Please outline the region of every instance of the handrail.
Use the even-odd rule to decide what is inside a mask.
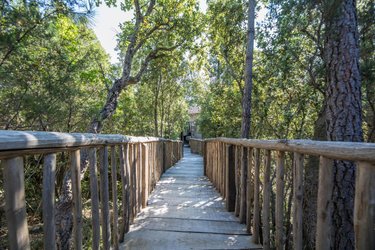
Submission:
[[[73,236],[75,249],[82,249],[82,212],[80,152],[83,148],[88,156],[92,217],[92,249],[99,249],[100,233],[104,249],[110,249],[112,244],[114,249],[118,249],[119,242],[123,241],[125,235],[138,212],[147,205],[148,196],[165,170],[175,164],[183,155],[182,141],[151,137],[134,137],[128,136],[79,133],[67,133],[28,131],[0,131],[0,157],[4,180],[6,215],[8,227],[9,249],[30,249],[30,244],[26,213],[24,163],[23,155],[44,154],[43,175],[43,188],[42,193],[44,232],[44,249],[56,249],[56,223],[54,214],[55,208],[55,186],[56,152],[67,151],[70,155],[70,166],[73,196]],[[121,177],[122,196],[118,198],[117,189],[117,176]],[[119,226],[118,199],[122,201],[122,222]],[[110,199],[112,203],[113,211],[112,221],[110,221]],[[112,198],[109,197],[111,188]],[[99,217],[99,206],[101,213]]]
[[[307,140],[262,140],[225,138],[221,137],[202,140],[197,139],[189,140],[192,151],[204,155],[205,173],[224,197],[228,211],[234,211],[241,221],[247,224],[248,232],[252,231],[254,243],[259,243],[261,229],[264,249],[270,249],[271,233],[274,233],[275,249],[284,249],[284,225],[283,221],[284,207],[284,180],[286,160],[286,152],[293,153],[293,187],[293,249],[302,249],[302,212],[303,190],[303,175],[305,155],[320,156],[317,216],[316,249],[325,249],[330,248],[331,241],[330,236],[332,204],[331,196],[333,188],[333,160],[345,160],[354,161],[357,166],[357,174],[355,194],[354,225],[356,249],[375,249],[375,240],[373,236],[375,228],[375,143],[317,141]],[[271,200],[271,188],[276,191],[275,214],[276,232],[270,232],[270,216],[269,212]],[[260,171],[263,167],[263,203],[260,205]],[[274,189],[270,180],[273,162],[273,158],[275,163],[276,180]],[[260,210],[262,214],[262,222],[259,218]]]

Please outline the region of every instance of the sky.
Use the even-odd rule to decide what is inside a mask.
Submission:
[[[118,7],[113,7],[109,8],[104,3],[95,9],[95,15],[93,25],[93,29],[100,42],[102,46],[109,55],[111,59],[111,63],[118,63],[117,53],[115,50],[117,43],[116,36],[120,31],[119,24],[125,21],[130,20],[132,16],[131,12],[123,12],[118,5]],[[207,8],[206,0],[199,0],[201,9],[204,13]],[[258,13],[257,21],[259,21],[259,18],[263,18],[265,13],[262,13],[264,11],[260,11],[261,13]]]

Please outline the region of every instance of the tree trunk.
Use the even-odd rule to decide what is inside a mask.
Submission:
[[[254,43],[255,31],[254,27],[255,15],[255,4],[256,6],[255,0],[249,0],[248,15],[247,44],[246,56],[245,69],[245,84],[244,91],[242,99],[242,111],[241,134],[241,138],[250,138],[251,114],[251,100],[252,90],[253,80],[252,82],[253,74],[252,70],[253,64]]]
[[[154,97],[154,136],[157,137],[158,137],[158,103],[160,88],[162,81],[162,75],[160,70],[160,75],[158,80],[157,83],[155,90]]]
[[[327,105],[326,120],[327,138],[331,141],[363,141],[362,123],[361,88],[359,65],[359,53],[356,8],[356,4],[355,0],[344,0],[342,1],[326,1],[328,6],[324,6],[326,31],[325,36],[325,57],[327,80],[326,101]],[[335,161],[334,166],[333,208],[332,221],[332,249],[354,249],[354,237],[353,218],[355,175],[355,167],[354,163],[346,161]]]

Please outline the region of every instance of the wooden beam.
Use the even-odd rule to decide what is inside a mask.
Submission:
[[[109,205],[109,192],[108,169],[108,149],[106,146],[99,149],[100,169],[100,196],[101,208],[101,212],[102,220],[101,218],[102,234],[103,247],[105,250],[109,250],[111,245],[111,232],[110,228]]]
[[[354,218],[355,240],[355,245],[356,249],[375,249],[375,181],[375,164],[368,163],[364,162],[357,162],[357,172],[356,186],[355,199]]]
[[[276,213],[275,211],[276,219],[276,235],[275,239],[276,247],[277,250],[281,250],[284,249],[284,225],[283,227],[284,221],[284,168],[285,158],[285,154],[286,153],[278,151],[277,154],[276,177]]]
[[[71,153],[71,172],[72,180],[73,202],[73,229],[74,245],[75,249],[82,249],[82,230],[83,226],[82,209],[81,187],[80,170],[80,150],[76,150]]]
[[[112,187],[112,194],[113,214],[113,228],[112,232],[113,236],[113,249],[117,250],[119,249],[118,224],[118,213],[117,192],[117,163],[116,150],[115,146],[111,146],[111,167]]]
[[[255,150],[255,155],[254,176],[254,210],[253,229],[253,243],[258,244],[260,240],[259,238],[260,222],[260,210],[259,191],[260,179],[259,175],[260,167],[260,149],[258,148],[256,149]]]
[[[97,173],[97,163],[96,148],[90,148],[89,151],[89,159],[90,181],[90,189],[91,201],[92,223],[93,236],[92,245],[92,249],[94,250],[98,250],[99,248],[100,236],[100,227],[99,204],[98,184]]]
[[[227,155],[226,160],[227,158],[226,168],[227,172],[226,173],[226,206],[227,210],[231,212],[234,211],[235,207],[236,188],[235,185],[235,146],[231,145],[226,145],[226,149]]]
[[[55,235],[56,237],[55,218],[55,184],[56,162],[56,154],[48,154],[44,156],[43,173],[43,187],[42,191],[43,209],[43,218],[44,240],[44,249],[52,249],[50,250],[56,249],[56,242]]]
[[[293,199],[294,203],[293,210],[293,243],[294,247],[293,249],[297,250],[301,250],[303,246],[302,243],[303,238],[302,237],[303,228],[302,227],[303,202],[303,181],[304,155],[298,153],[294,153],[294,176],[293,180],[294,186],[293,192],[294,191]]]
[[[320,157],[319,172],[318,198],[317,203],[317,218],[316,245],[316,249],[321,250],[327,250],[331,249],[331,233],[332,201],[333,183],[334,179],[333,172],[334,167],[333,164],[333,160],[324,157]]]
[[[23,157],[16,157],[14,158],[6,159],[1,161],[1,165],[3,170],[3,178],[5,197],[5,209],[8,228],[8,233],[9,245],[10,249],[30,249],[29,235],[27,221],[25,195],[24,172]]]
[[[271,184],[270,180],[271,162],[271,153],[270,149],[265,151],[264,162],[264,171],[263,192],[263,202],[262,213],[263,235],[263,249],[268,250],[270,249],[270,206]]]

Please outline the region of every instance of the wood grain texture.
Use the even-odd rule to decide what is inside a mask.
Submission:
[[[82,230],[83,226],[82,209],[81,187],[80,170],[80,150],[76,150],[71,153],[71,173],[72,179],[73,201],[73,226],[74,248],[76,249],[82,249]]]
[[[271,151],[266,149],[264,157],[264,161],[263,192],[263,204],[262,208],[263,240],[263,248],[267,250],[271,249],[270,242],[271,244],[270,237],[270,206],[271,184],[270,180],[271,164]]]
[[[116,150],[115,146],[111,146],[111,169],[112,189],[112,200],[113,212],[112,219],[113,217],[112,224],[112,232],[113,238],[112,236],[113,242],[112,240],[113,245],[113,249],[117,250],[118,248],[119,250],[119,241],[118,232],[119,234],[118,227],[118,212],[117,191],[117,163]]]
[[[100,225],[99,204],[98,181],[97,174],[98,176],[97,167],[97,163],[96,148],[90,148],[89,151],[89,160],[90,182],[90,189],[91,201],[92,223],[93,236],[92,243],[92,249],[97,250],[99,249],[100,235]]]
[[[5,209],[8,228],[8,233],[9,245],[10,249],[30,249],[29,235],[27,221],[25,195],[24,170],[23,159],[22,157],[16,157],[1,161],[1,166],[3,170],[3,178],[5,197]]]
[[[55,236],[56,232],[55,223],[55,185],[56,163],[56,154],[49,154],[44,156],[43,171],[43,188],[42,192],[43,206],[43,218],[44,240],[44,249],[52,249],[50,250],[56,249],[56,241]]]
[[[151,195],[148,202],[148,207],[142,210],[132,225],[128,234],[126,235],[124,244],[119,248],[124,249],[259,249],[262,247],[251,243],[251,237],[246,231],[246,226],[240,224],[238,219],[231,213],[226,211],[222,198],[213,185],[209,182],[207,177],[203,176],[203,158],[197,155],[193,155],[185,148],[185,157],[173,167],[167,170]]]
[[[103,247],[105,250],[109,250],[111,245],[111,229],[110,225],[109,206],[109,191],[108,168],[108,149],[106,146],[99,149],[100,169],[100,192],[101,214],[101,219],[102,235]]]
[[[276,212],[275,210],[276,230],[275,241],[276,249],[280,250],[284,249],[284,194],[284,171],[285,157],[285,153],[283,152],[277,152],[276,178]]]
[[[348,142],[330,141],[297,140],[267,140],[245,139],[226,138],[220,137],[221,138],[205,139],[205,141],[220,141],[225,143],[234,145],[264,149],[275,151],[283,151],[294,152],[302,154],[311,155],[322,156],[339,160],[366,161],[371,162],[375,162],[375,143]]]
[[[260,155],[260,149],[258,148],[256,149],[255,150],[255,155],[254,176],[254,207],[253,232],[253,243],[258,244],[260,240],[259,238],[260,232],[260,209],[259,192],[260,178],[259,174],[260,168],[260,160],[261,162]]]
[[[294,192],[293,199],[293,245],[295,250],[301,250],[303,246],[303,240],[302,236],[303,228],[302,230],[303,200],[303,181],[304,155],[298,153],[294,153],[294,174],[293,183],[294,187],[293,190]]]
[[[358,170],[356,184],[355,204],[354,213],[355,244],[356,249],[375,249],[375,181],[375,164],[372,164],[364,162],[357,162]]]
[[[316,244],[316,249],[323,250],[327,250],[331,249],[331,230],[332,222],[331,224],[332,203],[333,181],[334,176],[333,175],[334,168],[333,164],[333,160],[324,157],[320,157],[319,170],[319,183],[318,190],[317,213],[317,221]]]

